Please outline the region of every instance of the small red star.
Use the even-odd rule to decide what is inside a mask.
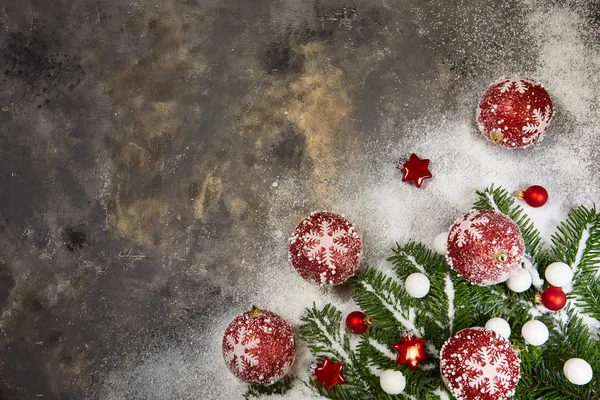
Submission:
[[[317,381],[320,385],[325,386],[331,391],[334,391],[334,386],[337,384],[341,384],[347,382],[341,374],[344,364],[331,362],[328,357],[325,357],[322,363],[317,365],[317,368],[315,369],[315,373]]]
[[[420,159],[416,154],[412,153],[409,158],[407,162],[399,164],[398,169],[403,171],[402,182],[412,181],[419,189],[422,185],[424,180],[432,177],[432,175],[428,168],[430,161],[429,159]]]
[[[406,337],[399,343],[392,345],[398,354],[396,360],[396,364],[399,365],[408,364],[412,370],[417,370],[419,362],[427,359],[427,355],[424,350],[425,343],[423,338],[418,338]]]

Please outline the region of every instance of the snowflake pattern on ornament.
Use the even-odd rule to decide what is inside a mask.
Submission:
[[[527,78],[516,78],[506,77],[490,85],[480,99],[476,112],[476,118],[478,126],[483,135],[494,144],[509,148],[525,148],[541,140],[543,135],[547,131],[554,112],[552,100],[542,84]]]
[[[507,280],[521,265],[524,252],[524,241],[518,226],[508,217],[500,212],[489,210],[474,210],[461,217],[451,226],[448,237],[446,258],[448,265],[462,277],[472,283],[483,286],[493,285]]]
[[[508,91],[514,86],[516,91],[520,93],[524,93],[527,89],[526,85],[525,84],[526,81],[522,79],[508,78],[501,84],[500,89],[501,93],[504,93]]]
[[[312,214],[301,222],[296,228],[291,238],[289,251],[290,259],[294,267],[303,278],[321,285],[343,283],[355,273],[358,267],[361,250],[361,241],[354,225],[343,216],[329,212],[319,212]]]
[[[542,109],[534,109],[533,112],[534,123],[528,123],[524,126],[522,130],[523,132],[531,135],[532,136],[523,137],[523,143],[528,143],[533,141],[537,139],[542,133],[546,131],[550,122],[553,112],[549,105],[546,105],[545,109],[542,113]]]
[[[344,254],[348,251],[348,247],[344,244],[340,242],[340,239],[346,237],[349,232],[341,228],[336,229],[332,229],[330,221],[324,220],[319,225],[316,231],[309,231],[304,237],[304,239],[307,243],[309,260],[316,260],[324,263],[330,268],[334,269],[336,268],[333,262],[337,254]]]
[[[468,239],[475,240],[480,240],[482,237],[482,227],[489,223],[489,219],[481,214],[479,211],[474,211],[464,216],[462,221],[454,226],[449,235],[449,240],[454,240],[456,236],[456,243],[458,247],[461,247],[467,243]]]
[[[513,395],[520,378],[520,361],[515,351],[509,341],[494,331],[478,328],[468,328],[460,331],[446,341],[440,352],[440,371],[444,382],[455,398],[465,400],[503,400]]]
[[[500,352],[495,359],[492,352],[488,347],[483,347],[473,355],[469,360],[465,361],[466,368],[475,374],[468,383],[471,387],[486,391],[491,394],[495,394],[503,388],[508,386],[512,378],[509,372],[509,365],[506,356]]]
[[[291,326],[286,321],[276,314],[267,310],[262,310],[254,306],[251,311],[241,314],[230,323],[223,334],[222,345],[222,356],[229,370],[238,378],[247,383],[254,384],[271,384],[285,375],[293,363],[295,355],[295,339]]]
[[[238,373],[242,373],[246,371],[247,366],[254,366],[259,364],[257,357],[249,351],[256,348],[260,343],[260,339],[256,338],[253,338],[249,340],[246,337],[246,330],[244,326],[238,331],[237,339],[233,333],[226,336],[226,341],[229,349],[224,354],[225,360],[229,363],[234,360],[235,368]]]

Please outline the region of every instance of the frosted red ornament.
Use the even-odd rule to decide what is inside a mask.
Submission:
[[[273,312],[254,307],[251,311],[242,314],[235,318],[225,330],[222,343],[222,354],[229,369],[236,377],[247,383],[269,385],[280,379],[288,372],[292,365],[295,357],[296,345],[294,335],[290,324]]]
[[[450,229],[447,242],[448,252],[446,256],[448,264],[463,278],[477,285],[484,286],[493,285],[506,281],[521,266],[524,252],[524,241],[519,228],[511,219],[499,212],[488,210],[474,210],[458,219]]]
[[[529,146],[539,140],[547,129],[554,113],[553,105],[548,93],[540,83],[525,78],[515,79],[507,77],[490,85],[482,97],[478,105],[476,118],[480,130],[484,136],[494,143],[509,148],[521,148]]]
[[[549,287],[542,293],[541,297],[541,301],[544,306],[550,310],[554,311],[558,311],[562,309],[566,305],[567,299],[566,295],[562,289],[557,287]]]
[[[460,331],[445,342],[440,351],[440,371],[444,382],[448,388],[457,399],[482,400],[503,400],[513,395],[520,378],[520,361],[510,342],[498,333],[480,328],[468,328]]]
[[[349,279],[357,270],[359,263],[361,251],[361,240],[353,224],[340,215],[329,212],[320,212],[312,214],[301,222],[296,228],[290,240],[289,252],[291,261],[297,272],[306,280],[319,284],[340,284]]]

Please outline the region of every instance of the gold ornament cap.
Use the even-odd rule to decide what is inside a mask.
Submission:
[[[503,263],[507,261],[508,257],[507,252],[506,250],[498,250],[494,255],[494,260],[499,263]]]
[[[515,193],[515,197],[519,200],[523,200],[524,198],[524,192],[522,191],[518,191]]]
[[[249,315],[251,318],[255,318],[259,317],[263,314],[261,308],[260,310],[257,306],[253,305],[251,310],[249,311]]]
[[[492,142],[492,143],[497,144],[503,141],[504,140],[504,136],[501,130],[499,129],[495,129],[490,132],[490,138]]]
[[[539,293],[538,293],[534,295],[533,301],[537,304],[542,304],[542,295]]]

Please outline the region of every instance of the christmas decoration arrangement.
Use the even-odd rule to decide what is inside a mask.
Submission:
[[[320,286],[347,284],[359,309],[345,316],[331,304],[306,309],[299,328],[300,337],[314,357],[308,383],[322,397],[339,400],[370,399],[423,399],[502,400],[512,397],[518,399],[600,399],[600,217],[595,208],[577,207],[558,227],[550,243],[543,243],[540,234],[516,200],[525,202],[530,207],[542,207],[548,200],[548,193],[543,186],[533,185],[512,195],[502,188],[490,187],[477,193],[478,198],[471,211],[458,218],[448,230],[436,236],[431,247],[412,242],[397,246],[389,260],[389,271],[367,267],[359,271],[362,242],[354,225],[343,216],[329,212],[315,212],[300,222],[290,239],[289,254],[291,263],[301,277]],[[254,308],[236,318],[225,331],[222,345],[225,362],[235,376],[250,384],[245,398],[285,392],[296,380],[287,374],[295,357],[295,337],[289,324],[272,312]],[[480,131],[491,143],[508,148],[525,148],[542,139],[555,112],[550,96],[541,84],[529,79],[505,78],[490,85],[479,102],[476,118]],[[419,189],[431,176],[429,161],[414,154],[398,164],[404,182],[411,182]]]
[[[390,259],[391,271],[379,271],[370,267],[358,272],[349,282],[353,299],[373,323],[361,330],[359,337],[344,321],[344,316],[332,305],[307,309],[300,328],[301,338],[306,342],[317,362],[322,363],[326,360],[341,372],[332,387],[329,380],[313,377],[309,383],[320,395],[332,399],[505,399],[512,396],[519,399],[600,399],[600,350],[598,346],[600,327],[600,218],[595,208],[578,207],[560,224],[549,245],[543,244],[539,233],[507,190],[492,187],[480,192],[472,211],[458,219],[446,235],[448,251],[445,256],[421,244],[411,243],[397,247]],[[438,245],[443,253],[446,247]]]

